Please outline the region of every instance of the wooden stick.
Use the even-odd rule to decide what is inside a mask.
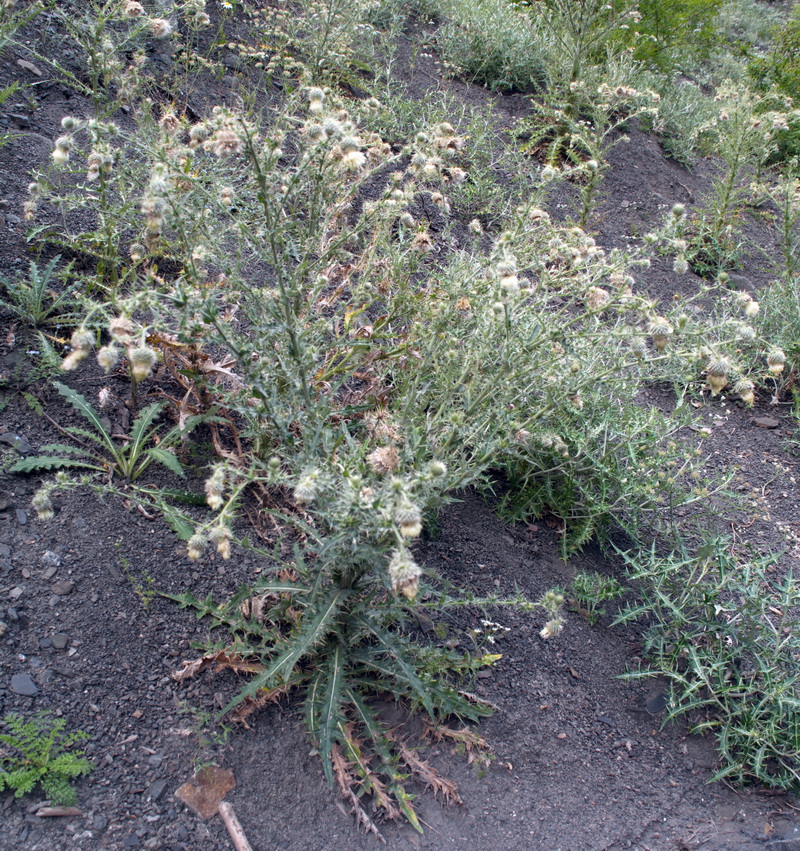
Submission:
[[[219,813],[228,831],[236,851],[253,851],[233,810],[230,804],[222,801],[219,805]]]

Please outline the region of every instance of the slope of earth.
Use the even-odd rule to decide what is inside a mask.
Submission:
[[[325,782],[292,703],[272,706],[227,741],[199,741],[202,714],[223,706],[238,684],[234,675],[209,673],[180,685],[170,677],[208,632],[205,624],[152,592],[184,592],[221,599],[256,576],[263,563],[240,548],[229,561],[188,562],[183,544],[159,521],[86,493],[64,501],[50,523],[37,521],[29,505],[37,480],[2,473],[0,488],[0,715],[50,710],[90,736],[86,750],[96,769],[78,784],[78,815],[39,817],[40,795],[1,798],[0,847],[42,851],[79,848],[220,851],[231,845],[219,818],[202,821],[174,798],[175,791],[192,773],[196,759],[214,759],[237,775],[230,800],[254,849],[360,850],[380,847],[377,839],[360,831]],[[641,637],[635,628],[609,629],[607,617],[593,628],[573,612],[561,637],[548,643],[539,637],[540,619],[510,608],[481,612],[465,610],[418,625],[433,636],[466,642],[470,630],[495,628],[499,661],[476,681],[475,692],[498,709],[479,729],[497,756],[483,773],[445,743],[431,744],[390,704],[383,711],[441,774],[456,781],[463,806],[444,807],[422,788],[417,802],[426,833],[380,824],[388,845],[400,849],[605,849],[738,851],[800,847],[797,801],[786,795],[706,784],[717,763],[712,739],[687,736],[683,724],[662,725],[664,683],[615,679],[640,664]],[[559,557],[557,530],[545,523],[512,526],[497,519],[489,502],[470,491],[442,515],[440,530],[420,548],[420,561],[452,582],[480,593],[513,594],[517,589],[533,600],[549,587],[567,585],[577,569],[618,571],[591,547],[566,565]],[[799,556],[791,526],[798,513],[797,460],[787,448],[793,424],[770,407],[752,412],[714,401],[699,412],[697,425],[709,425],[711,461],[739,466],[738,485],[759,508],[739,522],[754,545],[761,551],[786,547],[786,567]],[[673,202],[698,198],[709,184],[708,169],[690,172],[664,158],[655,140],[633,130],[635,144],[617,146],[599,217],[590,225],[609,248],[629,233],[652,227]],[[75,94],[59,85],[37,87],[38,109],[14,103],[4,121],[23,135],[0,151],[0,254],[7,269],[26,266],[25,227],[19,214],[30,170],[46,159],[61,116],[76,111]],[[35,362],[26,335],[3,329],[2,371],[8,379],[0,415],[1,449],[10,456],[16,434],[35,449],[60,437],[52,425],[34,413],[19,391],[37,392],[53,421],[74,422],[74,414],[54,392],[20,379]],[[409,37],[407,63],[399,66],[398,79],[417,100],[445,93],[471,110],[489,109],[502,129],[525,111],[525,98],[494,96],[478,87],[442,78],[436,59],[412,51]],[[654,295],[669,298],[677,281],[666,263],[655,262],[640,280]],[[26,55],[9,50],[2,58],[3,82],[35,73],[17,62]],[[75,386],[93,397],[105,379],[86,371]],[[754,288],[767,283],[766,273],[754,266],[749,276]],[[232,77],[219,84],[232,91],[247,82]]]

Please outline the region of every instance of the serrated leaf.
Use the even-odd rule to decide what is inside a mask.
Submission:
[[[341,709],[343,688],[345,680],[344,673],[344,648],[337,643],[329,657],[328,662],[325,667],[325,680],[320,703],[319,726],[316,733],[319,751],[323,766],[323,770],[330,786],[333,786],[333,779],[331,759],[332,748],[338,738],[338,730],[342,715]]]
[[[148,449],[146,455],[162,464],[170,470],[184,479],[186,474],[178,458],[171,451],[158,447]],[[143,471],[141,465],[136,475]]]
[[[326,600],[313,617],[305,616],[304,621],[304,627],[299,635],[293,637],[291,641],[292,649],[285,659],[285,666],[284,677],[288,678],[295,664],[299,661],[315,646],[321,643],[330,631],[330,626],[338,613],[341,599],[341,592],[337,591]]]
[[[72,458],[66,458],[55,456],[38,456],[22,459],[16,462],[9,468],[10,472],[18,472],[22,473],[67,468],[102,469],[87,462]]]
[[[94,426],[98,433],[113,451],[116,449],[110,437],[97,412],[94,408],[84,396],[73,389],[59,382],[53,382],[54,386],[63,397]]]

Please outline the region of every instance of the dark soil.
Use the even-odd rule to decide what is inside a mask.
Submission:
[[[159,520],[151,520],[116,499],[72,493],[49,522],[38,522],[29,504],[39,479],[5,474],[0,477],[0,715],[50,710],[91,736],[86,751],[96,768],[77,786],[80,815],[46,818],[35,815],[42,796],[1,797],[0,847],[41,851],[137,848],[212,851],[231,847],[220,819],[204,822],[174,797],[175,790],[192,775],[197,757],[212,758],[235,773],[237,786],[228,796],[254,849],[350,850],[379,848],[377,838],[362,834],[324,780],[294,704],[272,706],[224,742],[199,741],[199,712],[220,709],[237,688],[233,674],[207,674],[179,685],[170,676],[208,634],[206,624],[153,592],[191,592],[223,600],[265,566],[258,558],[238,548],[230,561],[188,562],[182,542]],[[444,636],[461,640],[486,617],[508,628],[493,651],[503,655],[472,687],[498,711],[479,728],[497,756],[483,776],[447,745],[419,741],[420,755],[457,783],[464,806],[444,807],[422,788],[416,801],[426,832],[381,824],[388,846],[400,849],[547,849],[554,851],[714,849],[800,848],[798,801],[754,786],[737,790],[707,783],[718,762],[712,739],[688,736],[682,722],[662,726],[664,682],[617,679],[641,663],[641,636],[635,628],[609,628],[609,616],[593,627],[573,611],[562,636],[544,642],[539,617],[510,609],[467,611],[419,624],[435,641]],[[744,410],[731,401],[703,400],[698,392],[697,426],[712,428],[706,445],[712,466],[738,468],[734,486],[748,500],[737,513],[718,517],[719,529],[733,531],[737,545],[763,552],[786,549],[779,570],[799,567],[797,461],[788,442],[797,436],[781,405]],[[559,557],[557,524],[510,525],[497,519],[491,499],[469,492],[443,514],[439,531],[418,550],[419,560],[455,584],[483,593],[522,594],[534,600],[553,585],[565,586],[579,568],[619,574],[592,546],[566,564]],[[8,102],[0,123],[21,135],[0,151],[0,263],[7,274],[26,267],[28,258],[20,209],[31,170],[48,158],[61,116],[81,111],[82,101],[66,87],[19,65],[24,52],[8,48],[0,59],[0,85],[17,78],[30,86],[30,99]],[[676,201],[694,204],[708,187],[711,165],[690,171],[665,158],[655,139],[633,128],[631,144],[616,146],[601,209],[590,225],[606,248],[653,227]],[[35,449],[60,437],[54,426],[33,412],[20,391],[36,393],[55,422],[76,421],[56,392],[36,381],[30,340],[6,318],[2,331],[0,449],[10,455],[15,434]],[[434,60],[422,58],[398,72],[415,99],[445,91],[475,109],[491,109],[503,129],[527,109],[524,96],[495,96],[474,85],[443,79]],[[691,288],[693,276],[677,278],[668,262],[656,260],[638,281],[654,295],[670,299],[675,287]],[[105,381],[87,369],[70,382],[91,398]],[[756,289],[768,282],[766,270],[754,262],[747,267],[748,285]],[[12,688],[14,675],[28,675],[31,687]],[[234,76],[220,84],[232,91],[247,81]],[[402,724],[398,707],[385,706],[386,717]],[[653,392],[652,403],[670,404],[670,395]],[[762,236],[755,219],[750,235]]]

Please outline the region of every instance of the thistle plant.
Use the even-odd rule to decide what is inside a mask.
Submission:
[[[186,477],[182,465],[172,450],[203,418],[194,418],[159,435],[157,421],[166,403],[154,403],[141,410],[132,425],[130,435],[123,436],[121,444],[110,433],[101,416],[83,395],[63,384],[54,381],[55,388],[87,421],[89,429],[72,426],[60,427],[63,432],[75,440],[79,445],[59,444],[48,444],[40,450],[48,454],[27,457],[16,462],[10,468],[12,472],[24,473],[42,470],[82,469],[120,478],[129,483],[136,482],[153,462],[160,463],[181,477]],[[40,519],[49,519],[54,515],[49,495],[54,488],[67,486],[64,478],[46,485],[35,495],[33,503]],[[157,445],[152,445],[157,434],[159,438]]]
[[[782,582],[769,578],[766,572],[774,557],[737,558],[731,554],[726,541],[712,538],[691,553],[684,547],[666,555],[658,555],[654,545],[650,552],[622,553],[633,581],[638,583],[644,602],[630,606],[615,622],[626,623],[647,615],[651,623],[646,632],[645,649],[650,665],[644,670],[631,673],[630,677],[667,676],[671,683],[668,718],[690,716],[692,732],[714,732],[723,763],[713,778],[739,781],[754,780],[778,788],[797,789],[800,784],[800,766],[797,759],[800,722],[798,715],[797,628],[795,612],[798,602],[797,583],[790,574]]]
[[[690,245],[687,257],[691,266],[698,274],[709,276],[734,268],[740,252],[739,223],[752,179],[758,179],[760,169],[767,159],[777,132],[786,125],[786,104],[784,99],[773,96],[758,97],[730,84],[719,87],[716,99],[720,106],[719,114],[701,129],[701,135],[724,163],[722,175],[715,179],[711,196],[690,226]]]
[[[517,518],[549,513],[558,519],[566,555],[593,536],[621,526],[635,536],[670,530],[678,507],[704,503],[720,483],[696,481],[699,447],[688,453],[671,436],[690,421],[687,405],[673,418],[639,405],[642,388],[652,381],[707,382],[713,393],[748,379],[738,360],[749,309],[727,294],[718,314],[697,315],[681,300],[661,308],[638,291],[634,273],[649,262],[647,245],[607,251],[579,224],[554,221],[545,208],[545,189],[535,190],[497,226],[455,250],[448,221],[469,178],[471,140],[458,116],[442,115],[402,137],[384,138],[380,103],[368,97],[354,106],[328,85],[327,56],[342,56],[355,31],[343,18],[346,3],[303,6],[308,16],[290,40],[311,20],[322,24],[303,44],[309,51],[285,77],[294,84],[262,114],[233,99],[200,115],[173,104],[137,104],[134,131],[113,128],[106,118],[73,119],[55,146],[52,172],[37,180],[35,216],[74,247],[82,245],[103,269],[61,366],[79,370],[95,350],[104,370],[127,361],[133,398],[159,362],[186,395],[171,401],[177,423],[152,447],[158,416],[171,407],[167,399],[141,409],[129,442],[118,444],[87,400],[61,389],[89,422],[89,452],[59,448],[27,463],[30,470],[75,462],[90,474],[106,472],[110,489],[142,492],[112,477],[141,481],[151,461],[178,464],[171,453],[195,416],[218,416],[228,424],[212,433],[213,452],[202,489],[208,511],[186,518],[174,507],[164,509],[186,541],[186,557],[200,568],[210,556],[230,559],[245,541],[237,523],[246,513],[263,545],[264,578],[223,604],[179,598],[233,633],[229,646],[214,648],[180,677],[217,663],[254,676],[220,714],[242,719],[270,700],[294,690],[302,697],[307,726],[328,781],[337,784],[363,823],[372,824],[358,794],[368,791],[388,816],[417,820],[402,773],[422,775],[407,746],[382,724],[370,697],[387,696],[422,714],[437,733],[478,744],[474,730],[450,731],[448,718],[477,721],[489,708],[465,689],[475,663],[418,642],[405,623],[412,608],[509,603],[544,612],[541,640],[554,638],[564,626],[563,594],[555,590],[538,601],[476,600],[469,590],[450,592],[421,562],[416,544],[430,519],[459,488],[489,483],[500,469],[512,484],[505,510]],[[582,125],[579,113],[568,116],[573,167],[588,178],[579,221],[585,224],[594,206],[604,158],[616,129],[655,99],[623,88],[601,88],[598,118]],[[676,224],[667,222],[655,240],[680,240]],[[77,217],[88,205],[98,216],[88,229]],[[36,510],[52,511],[44,490]],[[276,78],[283,55],[267,71]]]
[[[589,624],[595,625],[600,617],[605,615],[604,602],[618,598],[623,592],[623,588],[616,579],[596,572],[579,571],[575,576],[571,586],[571,590],[580,612],[584,613]]]
[[[21,321],[33,327],[62,325],[69,326],[79,323],[83,316],[75,297],[80,282],[69,283],[59,292],[53,288],[53,281],[61,256],[56,256],[40,269],[35,261],[30,262],[28,281],[20,278],[14,281],[0,275],[0,282],[7,293],[7,298],[0,298],[0,305],[10,311]],[[72,263],[58,274],[66,280],[69,274]]]

